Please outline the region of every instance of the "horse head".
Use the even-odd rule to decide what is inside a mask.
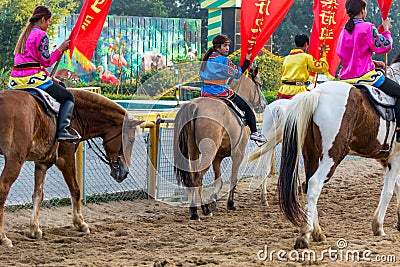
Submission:
[[[110,174],[117,182],[121,182],[128,176],[130,168],[130,161],[135,137],[140,131],[139,125],[143,122],[135,119],[134,117],[125,116],[124,122],[122,126],[122,130],[120,127],[117,131],[108,131],[103,138],[103,147],[106,154],[105,158],[111,170]]]
[[[233,90],[249,102],[255,111],[257,113],[261,113],[266,109],[267,104],[261,90],[261,84],[258,80],[258,69],[257,67],[254,69],[250,69],[248,78],[247,75],[242,75],[240,79],[230,81],[230,85]]]

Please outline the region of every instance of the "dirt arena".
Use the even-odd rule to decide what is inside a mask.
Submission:
[[[237,211],[227,211],[225,199],[218,202],[219,206],[213,217],[202,217],[200,222],[189,222],[188,210],[168,205],[160,202],[144,200],[126,201],[86,205],[83,210],[86,221],[91,225],[92,234],[86,235],[74,230],[71,221],[71,207],[42,209],[40,217],[44,238],[40,240],[32,240],[27,238],[30,210],[6,213],[5,227],[9,237],[13,242],[14,248],[0,248],[0,266],[201,266],[306,266],[310,265],[333,266],[398,266],[400,261],[400,234],[396,229],[396,200],[393,196],[385,218],[386,237],[373,237],[371,227],[371,220],[379,199],[382,184],[383,170],[374,160],[360,159],[342,163],[331,180],[325,185],[318,204],[321,226],[327,237],[326,241],[318,243],[312,241],[310,249],[316,254],[316,260],[306,258],[310,253],[304,253],[304,260],[292,250],[298,230],[285,219],[278,209],[276,186],[277,176],[271,178],[268,198],[270,206],[266,207],[259,204],[258,195],[248,189],[250,179],[243,180],[239,183],[236,200]],[[356,252],[366,255],[371,261],[362,260],[358,261],[354,260],[349,252]],[[279,261],[277,253],[280,250],[284,251],[279,255],[289,261]],[[321,260],[322,250],[331,251],[331,258],[327,251]],[[398,263],[387,263],[395,259]],[[267,247],[267,256],[263,253]]]

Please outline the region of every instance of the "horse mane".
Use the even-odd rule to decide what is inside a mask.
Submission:
[[[75,98],[75,101],[77,106],[84,106],[86,110],[87,109],[92,110],[96,110],[96,112],[105,112],[108,110],[114,110],[113,114],[116,111],[121,114],[124,115],[126,114],[126,110],[121,106],[107,98],[103,96],[86,90],[78,89],[68,89],[74,94]]]

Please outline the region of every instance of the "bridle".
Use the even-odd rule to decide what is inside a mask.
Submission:
[[[122,143],[119,151],[117,157],[118,158],[114,161],[106,155],[98,145],[90,138],[91,139],[87,139],[89,148],[91,148],[100,160],[109,165],[112,165],[114,169],[119,170],[120,168],[121,158],[123,154],[123,150]],[[103,147],[108,143],[116,138],[122,134],[121,132],[106,141],[103,141]]]
[[[251,79],[257,88],[256,89],[253,95],[251,101],[249,98],[248,102],[253,104],[257,96],[259,100],[257,104],[254,108],[258,108],[261,109],[263,105],[262,104],[263,99],[265,102],[265,99],[261,92],[261,89],[259,88],[262,88],[261,83],[255,79],[256,78],[251,75]],[[236,91],[239,95],[239,91],[243,88],[242,87],[241,85],[240,87],[241,79],[239,83],[238,90]]]
[[[123,154],[123,150],[122,143],[121,141],[121,146],[117,156],[117,159],[114,161],[108,157],[96,143],[92,140],[94,138],[88,138],[87,141],[89,148],[93,150],[93,151],[100,160],[108,165],[112,165],[115,170],[119,170],[120,168],[121,158]],[[76,115],[76,118],[79,124],[81,125],[83,134],[84,135],[87,130],[88,126],[86,126],[80,114],[76,108],[74,111]],[[122,132],[119,132],[114,136],[106,141],[103,140],[103,147],[108,143],[116,138],[122,134]]]

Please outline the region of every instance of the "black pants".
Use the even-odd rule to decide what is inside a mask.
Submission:
[[[57,100],[61,105],[67,101],[70,101],[75,102],[74,95],[61,85],[55,82],[54,82],[52,86],[51,86],[44,90],[51,96]]]
[[[255,132],[257,132],[256,123],[256,119],[254,114],[251,108],[247,103],[242,97],[235,93],[229,98],[229,99],[237,105],[239,109],[241,109],[245,114],[246,121],[252,133]]]
[[[392,80],[386,77],[384,82],[381,86],[377,87],[387,94],[393,97],[397,98],[394,109],[395,113],[396,121],[396,127],[400,127],[400,84],[399,84]]]

